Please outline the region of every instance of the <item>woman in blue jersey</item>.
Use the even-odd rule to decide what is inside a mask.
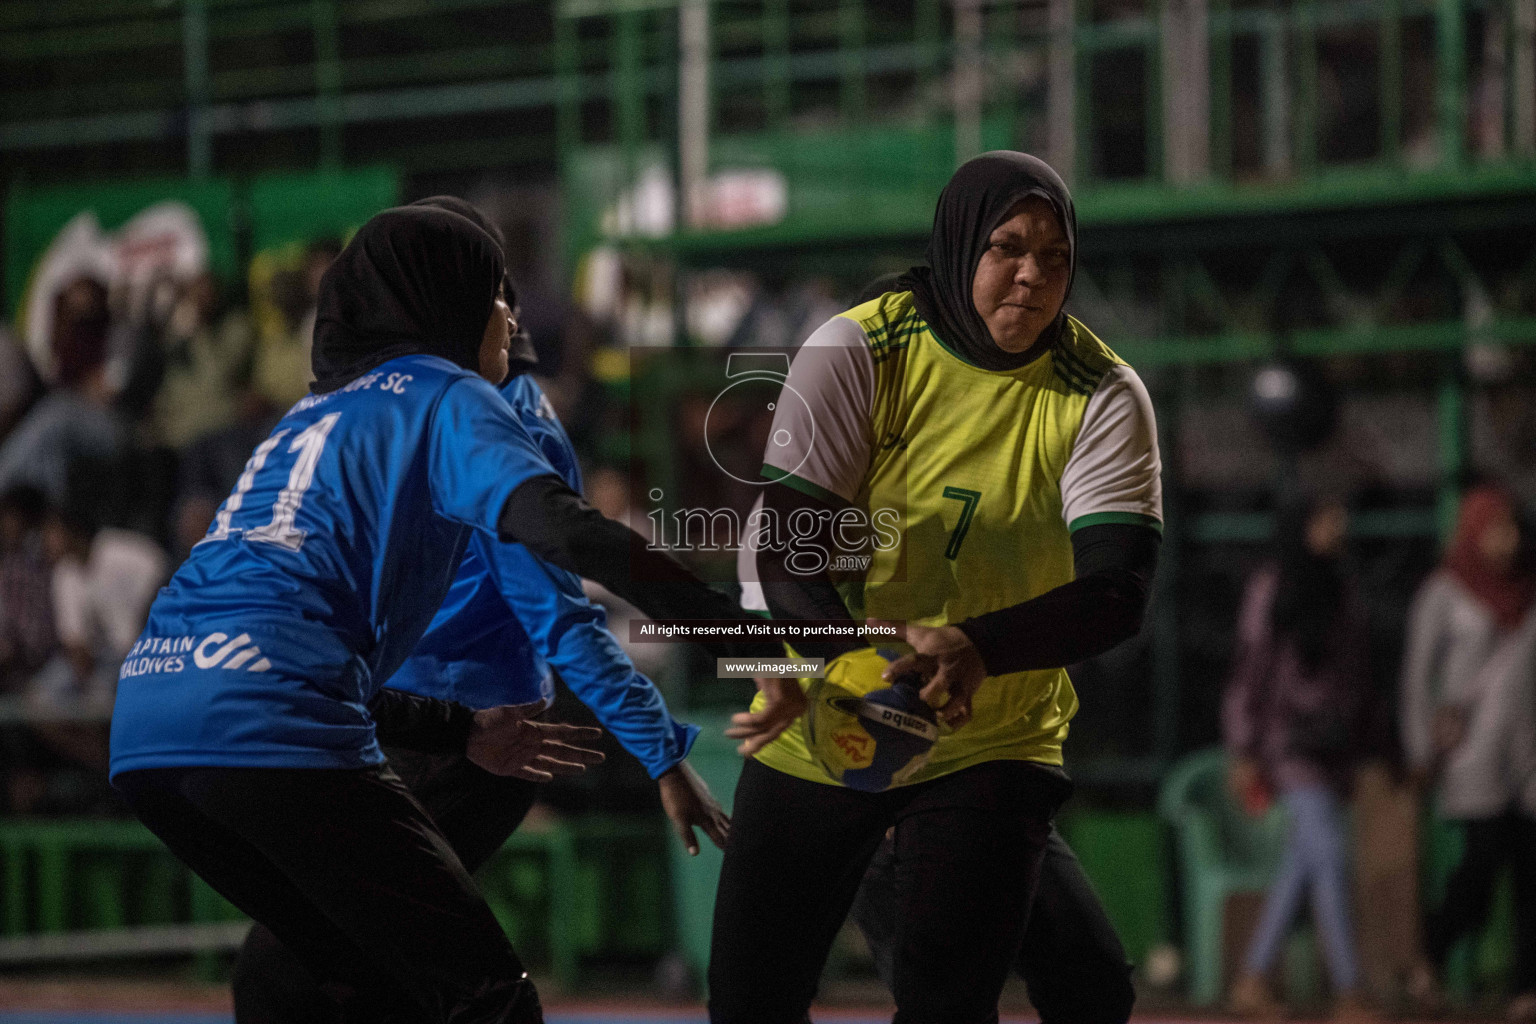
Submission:
[[[543,1018],[533,986],[462,865],[422,807],[383,763],[369,706],[420,638],[447,591],[473,532],[521,541],[545,559],[605,583],[658,617],[725,617],[732,603],[647,549],[643,540],[587,508],[551,467],[489,382],[505,377],[510,332],[500,251],[490,236],[463,217],[441,210],[404,208],[385,212],[364,225],[322,281],[313,357],[317,382],[256,450],[205,536],[157,599],[140,640],[124,664],[112,728],[112,779],[137,815],[207,882],[283,939],[326,984],[357,993],[348,1010],[358,1020],[420,1019],[460,1022],[536,1022]],[[462,745],[491,769],[544,777],[582,754],[545,743],[551,731],[503,709],[476,713],[455,707],[421,717],[419,732]]]
[[[661,804],[680,840],[692,852],[699,850],[696,828],[722,846],[729,822],[702,780],[684,760],[700,730],[674,720],[655,685],[635,668],[607,626],[604,611],[584,595],[579,578],[536,557],[523,544],[503,544],[487,534],[476,534],[439,612],[411,655],[386,684],[386,707],[374,706],[380,742],[392,768],[421,801],[466,868],[473,872],[502,846],[535,801],[539,785],[524,778],[492,775],[466,757],[462,747],[422,749],[421,737],[404,734],[394,716],[407,709],[409,730],[422,705],[402,702],[400,691],[477,708],[529,703],[541,709],[553,696],[551,669],[657,782]],[[264,927],[256,925],[241,950],[232,981],[237,1019],[256,1024],[295,1024],[335,1018],[329,998],[296,957]],[[537,360],[528,338],[515,333],[510,348],[511,375],[498,391],[553,469],[575,490],[581,490],[581,474],[574,447],[531,371]],[[463,214],[502,242],[496,227],[464,200],[444,196],[416,202]],[[519,319],[513,283],[508,276],[505,291],[515,322]]]

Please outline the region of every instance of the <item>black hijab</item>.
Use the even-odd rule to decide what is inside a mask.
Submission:
[[[1063,309],[1033,345],[1022,353],[1007,353],[997,346],[972,301],[972,283],[991,234],[1017,202],[1030,197],[1044,198],[1055,212],[1069,241],[1070,259],[1067,295],[1075,272],[1076,224],[1072,195],[1058,174],[1045,162],[1024,153],[1002,150],[977,156],[957,169],[940,196],[926,253],[927,266],[914,266],[899,280],[899,287],[913,291],[916,309],[944,344],[973,365],[990,370],[1014,370],[1034,360],[1056,339],[1066,319]]]
[[[519,327],[518,333],[511,337],[509,345],[509,377],[517,376],[532,369],[539,361],[530,334],[523,328],[521,317],[515,315],[520,311],[516,287],[508,268],[503,275],[505,301],[516,317]],[[500,228],[466,200],[450,195],[438,195],[415,201],[411,206],[436,208],[459,214],[477,225],[494,239],[502,253],[505,263],[506,243],[504,235]]]
[[[468,370],[478,371],[480,346],[505,269],[501,250],[490,235],[460,214],[427,207],[399,207],[382,212],[363,225],[325,273],[320,284],[312,355],[313,393],[331,392],[387,360],[412,353],[441,356]]]

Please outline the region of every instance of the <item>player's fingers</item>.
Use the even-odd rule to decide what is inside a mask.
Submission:
[[[889,664],[882,672],[882,679],[893,680],[910,673],[925,675],[931,670],[931,664],[925,664],[926,659],[922,656],[915,654],[906,654]]]
[[[740,712],[732,715],[730,725],[725,731],[726,737],[735,738],[754,734],[765,727],[769,721],[768,716],[760,712]]]
[[[715,809],[706,815],[705,821],[701,825],[706,835],[718,848],[723,850],[729,837],[730,824],[727,816],[720,809]]]
[[[529,765],[521,765],[509,772],[500,773],[528,781],[539,783],[546,783],[552,781],[553,776],[546,772],[536,769]]]
[[[539,727],[540,731],[546,738],[568,743],[582,744],[596,742],[603,736],[603,730],[596,727],[575,725],[564,723],[532,723]]]
[[[760,730],[740,737],[732,737],[744,739],[737,749],[739,754],[744,757],[753,756],[769,744],[783,730]]]
[[[932,708],[943,708],[949,700],[949,689],[947,677],[941,673],[936,675],[924,685],[919,694],[922,700]]]
[[[603,763],[607,757],[603,751],[570,744],[545,740],[540,747],[541,754],[587,765],[594,765]]]
[[[580,774],[586,771],[587,764],[564,760],[560,758],[546,754],[542,754],[533,761],[536,768],[543,771],[551,776],[568,776]]]
[[[940,720],[953,726],[959,724],[957,720],[967,714],[966,701],[951,694],[949,700],[941,707],[936,710],[935,714]]]
[[[746,753],[754,753],[774,740],[784,729],[777,727],[765,727],[754,729],[728,730],[726,734],[727,738],[742,741],[741,747],[746,749]]]
[[[765,742],[771,741],[785,731],[793,721],[794,717],[768,717],[760,724],[758,732],[766,737]]]
[[[699,844],[692,825],[685,821],[678,820],[673,822],[675,832],[690,856],[696,856],[699,851]]]

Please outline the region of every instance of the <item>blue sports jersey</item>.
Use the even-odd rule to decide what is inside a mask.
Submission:
[[[256,450],[207,533],[156,599],[143,634],[122,665],[111,734],[111,772],[189,765],[355,768],[383,761],[365,705],[416,645],[450,586],[473,532],[494,536],[499,511],[518,484],[553,470],[493,386],[438,356],[414,355],[389,361],[334,392],[306,397],[294,406]]]
[[[574,693],[655,778],[685,758],[699,729],[674,721],[652,682],[638,672],[608,629],[604,610],[585,597],[578,576],[542,561],[521,544],[503,544],[477,532],[446,598],[419,645],[386,685],[422,695],[454,700],[475,708],[552,699],[551,665]],[[542,390],[532,378],[521,374],[502,387],[501,394],[547,461],[575,491],[582,488],[576,453]]]

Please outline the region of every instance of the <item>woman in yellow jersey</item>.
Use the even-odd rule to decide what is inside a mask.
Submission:
[[[1019,946],[1053,813],[1070,791],[1060,749],[1078,701],[1063,667],[1113,647],[1139,629],[1155,562],[1161,519],[1159,464],[1151,405],[1139,377],[1064,309],[1075,266],[1075,217],[1068,189],[1046,164],[1025,154],[996,151],[962,165],[940,197],[926,259],[887,293],[834,318],[812,335],[795,359],[778,410],[764,468],[766,509],[780,519],[823,524],[816,543],[833,558],[809,560],[763,547],[754,565],[770,610],[780,618],[877,619],[905,623],[914,654],[891,669],[920,668],[944,728],[926,763],[884,793],[861,792],[838,785],[807,748],[800,691],[771,683],[732,729],[747,753],[717,898],[710,973],[710,1017],[719,1024],[797,1024],[805,1020],[825,956],[880,838],[894,826],[898,919],[892,978],[899,1024],[974,1024],[996,1020],[998,995]],[[844,659],[878,675],[880,659],[857,641],[796,644],[801,654]],[[864,537],[844,527],[858,523],[895,524]]]

